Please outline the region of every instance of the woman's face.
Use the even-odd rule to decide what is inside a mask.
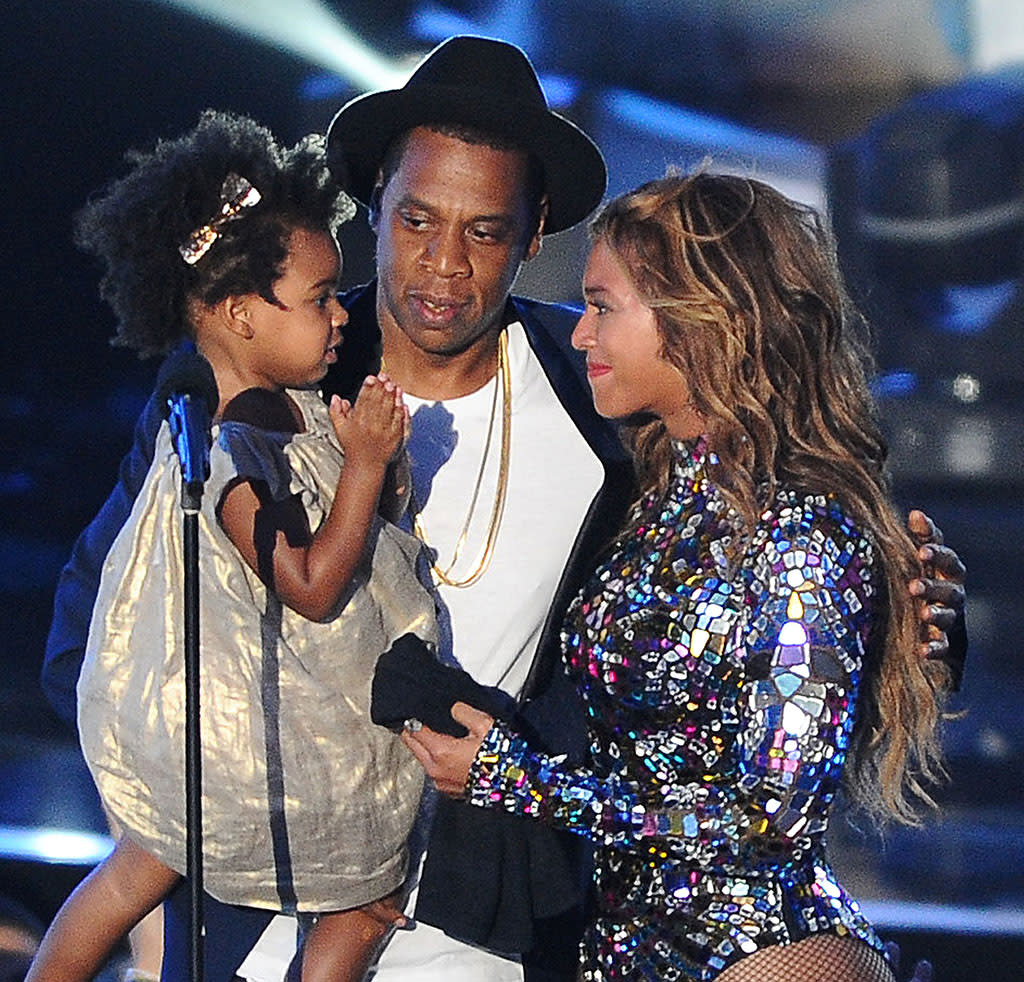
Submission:
[[[642,302],[625,267],[605,241],[598,239],[588,259],[583,281],[586,308],[573,333],[572,346],[586,353],[588,378],[597,411],[606,418],[620,419],[639,414],[652,414],[662,419],[671,437],[691,440],[703,433],[703,422],[691,402],[689,386],[681,373],[661,355],[662,347],[654,312]]]

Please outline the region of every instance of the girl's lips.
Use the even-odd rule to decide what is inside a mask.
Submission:
[[[588,378],[592,379],[603,376],[612,371],[611,366],[602,363],[588,362],[587,365],[587,372]]]

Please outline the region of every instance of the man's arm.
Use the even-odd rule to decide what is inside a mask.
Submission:
[[[77,712],[76,689],[87,641],[90,623],[104,561],[117,535],[129,516],[152,461],[156,437],[163,415],[155,397],[151,396],[144,408],[136,425],[132,447],[122,461],[117,484],[97,515],[76,541],[69,561],[60,574],[55,594],[53,617],[47,641],[41,675],[42,688],[48,700],[60,717],[72,726],[76,725]]]

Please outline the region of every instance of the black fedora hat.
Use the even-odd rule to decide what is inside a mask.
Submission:
[[[542,162],[550,207],[544,230],[554,233],[580,222],[599,204],[606,187],[606,169],[600,150],[580,128],[548,108],[535,71],[523,51],[510,43],[481,37],[455,36],[435,47],[421,62],[403,88],[370,93],[351,100],[336,115],[328,130],[328,158],[333,175],[354,198],[367,205],[385,152],[393,138],[416,126],[434,124],[466,124],[510,139],[537,157]]]

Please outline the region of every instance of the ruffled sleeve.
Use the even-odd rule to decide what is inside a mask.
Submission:
[[[273,500],[278,502],[297,495],[306,513],[310,528],[316,531],[328,513],[343,465],[343,454],[334,434],[326,406],[314,390],[289,390],[288,395],[299,409],[303,419],[304,431],[299,433],[264,429],[239,420],[223,421],[215,432],[211,456],[211,477],[208,483],[208,498],[217,508],[225,492],[238,479],[262,482]]]
[[[220,425],[216,443],[216,448],[228,456],[234,476],[244,480],[259,481],[266,485],[273,500],[278,501],[288,498],[292,493],[292,468],[285,448],[294,435],[289,433],[265,431],[248,424],[237,422],[225,422]]]

